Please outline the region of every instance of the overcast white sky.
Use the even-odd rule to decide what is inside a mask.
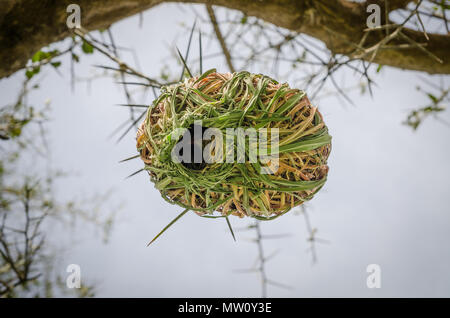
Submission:
[[[313,226],[318,228],[318,236],[331,242],[317,247],[318,263],[311,266],[304,217],[292,212],[276,220],[262,224],[263,234],[290,233],[291,237],[265,241],[264,247],[267,254],[280,250],[278,255],[266,264],[269,278],[291,286],[291,291],[269,286],[268,295],[276,297],[354,296],[359,297],[407,297],[450,296],[450,231],[449,146],[450,128],[430,118],[415,132],[401,124],[410,109],[427,104],[426,98],[414,89],[420,74],[385,68],[376,78],[375,96],[352,94],[356,106],[344,108],[334,97],[321,100],[319,106],[333,138],[333,148],[329,161],[330,171],[326,185],[307,206]],[[128,116],[128,111],[112,105],[124,102],[123,91],[108,78],[95,80],[88,91],[86,83],[77,84],[75,93],[71,93],[69,77],[47,70],[42,88],[31,97],[38,104],[49,98],[53,106],[52,121],[49,126],[52,163],[54,167],[77,174],[59,182],[58,197],[70,199],[114,188],[113,202],[125,202],[107,246],[89,228],[76,230],[73,234],[77,243],[67,246],[59,271],[65,276],[65,266],[72,263],[81,265],[82,278],[89,282],[97,282],[97,296],[142,297],[258,297],[262,294],[258,274],[237,274],[232,270],[252,267],[257,255],[256,245],[246,240],[254,236],[254,232],[237,232],[237,242],[232,241],[224,220],[211,220],[188,214],[167,232],[151,247],[145,247],[149,240],[182,210],[178,207],[172,206],[162,199],[144,173],[124,181],[125,177],[143,166],[138,160],[122,164],[117,162],[136,153],[134,130],[118,144],[107,136]],[[118,45],[134,48],[138,55],[141,68],[148,75],[158,74],[163,64],[175,62],[167,60],[168,50],[166,43],[184,48],[188,39],[179,23],[192,24],[192,13],[173,5],[163,5],[145,12],[143,28],[138,27],[138,17],[132,17],[114,25],[112,29]],[[24,74],[0,81],[0,94],[3,103],[15,97]],[[92,64],[105,64],[104,57],[96,54],[89,58],[83,56],[76,72],[81,77],[98,71]],[[370,264],[380,264],[382,284],[381,289],[367,289],[366,284],[366,267]],[[224,60],[218,59],[205,62],[204,70],[215,67],[220,71],[227,71]],[[231,218],[234,228],[246,227],[250,220]],[[346,75],[346,83],[359,82],[351,72]],[[209,52],[217,52],[217,45],[213,43],[205,48]],[[133,55],[124,53],[123,59],[131,60]],[[450,122],[448,110],[441,116]],[[61,71],[66,73],[68,66],[63,64]],[[260,73],[271,74],[261,68]]]

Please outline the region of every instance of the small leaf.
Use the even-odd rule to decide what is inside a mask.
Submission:
[[[78,63],[79,61],[79,56],[77,54],[73,53],[72,54],[72,59],[76,62]]]
[[[13,128],[12,128],[10,132],[11,136],[14,137],[18,137],[20,136],[22,131],[22,127],[21,126],[17,126]]]
[[[190,210],[188,209],[186,209],[182,212],[174,219],[155,236],[147,245],[148,246],[150,245],[160,236],[172,225],[185,214]]]
[[[45,57],[46,53],[42,51],[39,51],[35,53],[32,58],[32,62],[37,62],[43,60]]]
[[[83,52],[87,54],[92,54],[94,51],[94,49],[92,45],[85,41],[83,41],[82,48]]]
[[[51,63],[52,66],[56,68],[58,68],[61,64],[62,63],[58,61],[56,62]]]
[[[40,71],[40,67],[38,66],[31,69],[28,69],[25,74],[28,79],[31,79],[34,75],[39,73]]]
[[[426,95],[431,99],[434,104],[437,104],[438,102],[438,98],[436,98],[433,94],[429,93]]]
[[[47,52],[43,51],[39,51],[34,54],[31,60],[33,61],[31,62],[38,62],[42,61],[46,59],[50,59],[50,58],[55,56],[59,54],[60,53],[59,50],[54,50]]]
[[[32,78],[34,74],[32,70],[27,70],[25,74],[28,79],[31,79]]]

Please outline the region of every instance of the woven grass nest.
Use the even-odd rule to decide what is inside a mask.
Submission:
[[[331,137],[320,113],[309,101],[304,91],[291,88],[286,83],[282,84],[266,76],[247,72],[219,73],[213,69],[200,76],[189,78],[179,83],[163,87],[160,95],[148,109],[146,116],[137,133],[137,148],[152,181],[164,199],[205,217],[249,216],[257,219],[266,220],[274,219],[313,197],[325,183],[328,171],[327,161],[331,148]],[[201,120],[203,129],[213,127],[219,129],[226,136],[227,128],[247,127],[272,129],[279,128],[278,169],[270,174],[261,174],[262,163],[231,162],[188,164],[173,161],[170,155],[173,148],[183,136],[174,136],[173,132],[178,128],[192,129],[195,120]]]

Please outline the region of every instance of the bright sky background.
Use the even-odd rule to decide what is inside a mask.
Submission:
[[[319,106],[333,139],[333,148],[329,161],[330,171],[326,185],[307,206],[312,224],[318,228],[318,236],[331,242],[317,246],[318,264],[311,264],[304,218],[293,211],[277,220],[261,224],[263,234],[292,234],[286,238],[264,241],[266,255],[280,251],[267,265],[268,278],[293,287],[291,291],[269,286],[268,295],[275,297],[353,296],[358,297],[450,297],[450,255],[448,245],[450,241],[450,202],[449,127],[429,117],[416,133],[402,123],[411,109],[426,105],[428,99],[414,88],[422,74],[384,68],[375,80],[374,98],[356,92],[351,95],[356,106],[343,107],[334,97],[321,100]],[[97,283],[97,297],[258,297],[262,294],[258,274],[240,274],[232,271],[252,267],[257,256],[257,246],[247,240],[254,237],[254,232],[237,232],[237,242],[233,241],[224,220],[203,219],[190,212],[150,247],[146,247],[147,242],[183,209],[165,202],[144,173],[124,181],[126,176],[144,166],[139,160],[118,164],[120,160],[135,154],[135,131],[131,132],[119,143],[107,136],[128,117],[128,110],[112,105],[125,102],[121,87],[113,84],[111,77],[94,80],[89,90],[84,82],[78,83],[74,94],[70,89],[67,63],[61,67],[62,76],[47,68],[41,89],[30,96],[37,105],[50,98],[53,110],[50,126],[51,165],[74,174],[58,182],[58,198],[66,199],[87,197],[113,189],[113,197],[105,203],[106,208],[124,202],[108,244],[102,244],[100,235],[93,233],[92,228],[60,229],[53,234],[60,242],[57,246],[63,250],[58,270],[64,278],[66,265],[73,263],[81,265],[82,280]],[[185,6],[163,5],[144,12],[144,25],[140,29],[138,16],[121,21],[112,27],[117,45],[133,48],[138,55],[142,72],[151,75],[158,74],[165,63],[177,70],[174,60],[167,60],[168,48],[177,44],[182,51],[187,43],[187,34],[179,23],[192,24],[192,12]],[[20,73],[0,82],[0,93],[2,104],[15,98],[24,75]],[[83,77],[100,72],[91,65],[111,63],[96,53],[92,58],[83,56],[76,75]],[[381,267],[381,289],[366,288],[366,266],[378,263]],[[215,67],[220,71],[228,71],[224,59],[205,61],[204,70]],[[250,225],[250,220],[230,218],[235,230]],[[218,52],[217,42],[205,43],[205,52]],[[359,82],[349,71],[346,75],[346,83]],[[450,122],[450,112],[446,111],[441,117]],[[132,55],[124,52],[123,59],[132,61]],[[153,98],[150,93],[144,101],[149,104]],[[261,68],[258,72],[270,75],[269,71]]]

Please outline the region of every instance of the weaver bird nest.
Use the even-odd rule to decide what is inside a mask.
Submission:
[[[331,148],[331,137],[320,113],[310,102],[303,91],[290,88],[287,83],[282,84],[266,76],[245,72],[221,73],[211,70],[198,77],[193,77],[173,85],[163,87],[160,95],[148,109],[146,116],[137,133],[137,148],[151,179],[165,200],[193,211],[202,216],[212,217],[216,210],[222,216],[235,215],[240,217],[249,216],[262,220],[272,219],[309,200],[319,191],[326,181],[328,170],[327,161]],[[199,147],[201,155],[208,147],[211,157],[192,161],[187,160],[195,157]],[[210,147],[205,146],[204,131],[213,128],[215,133],[209,135]],[[266,138],[254,139],[261,131],[266,131]],[[191,147],[179,149],[182,140]],[[237,149],[242,144],[247,145],[244,151]],[[249,153],[256,149],[257,159]],[[200,139],[194,136],[199,127]],[[265,157],[261,146],[266,146]]]

